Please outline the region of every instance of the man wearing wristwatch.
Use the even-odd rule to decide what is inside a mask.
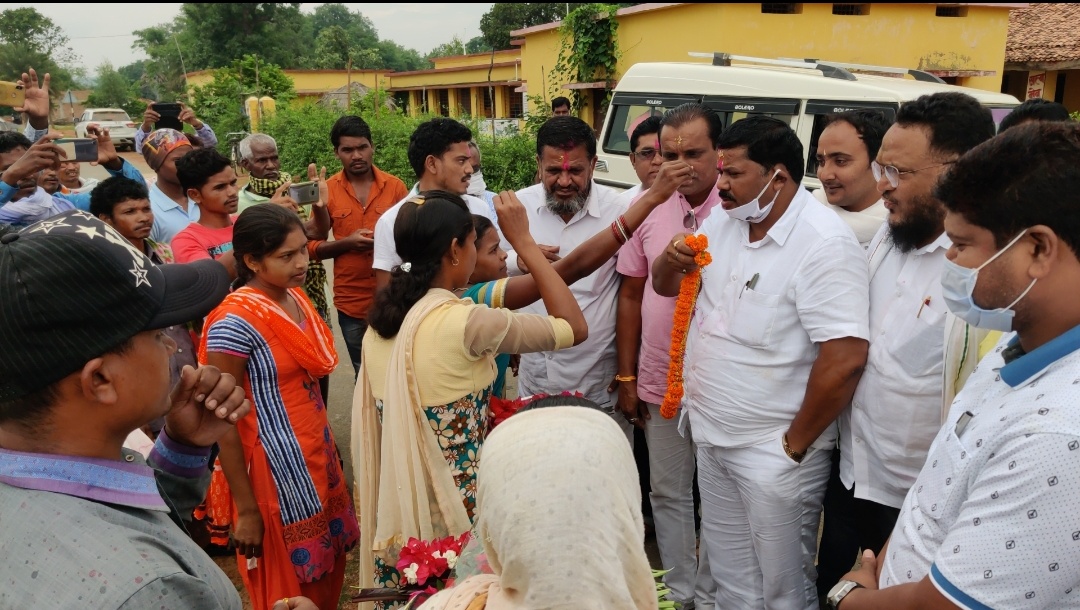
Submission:
[[[848,573],[830,596],[831,606],[843,610],[888,609],[937,610],[1003,608],[1025,610],[1080,608],[1080,521],[1076,507],[1080,502],[1080,307],[1075,288],[1080,279],[1080,229],[1076,214],[1080,199],[1080,126],[1069,123],[1046,123],[1013,128],[967,152],[941,179],[934,194],[947,208],[944,225],[951,242],[940,283],[949,311],[971,325],[1005,333],[994,350],[983,358],[954,401],[949,416],[931,444],[926,462],[906,497],[891,537],[879,557],[865,551],[860,569]]]
[[[689,424],[697,450],[698,478],[702,507],[702,536],[718,591],[717,608],[775,608],[813,610],[818,607],[814,561],[821,508],[837,433],[834,420],[851,399],[868,356],[868,274],[864,251],[849,227],[837,215],[821,205],[800,185],[804,164],[802,143],[788,124],[772,117],[750,116],[727,127],[717,140],[722,166],[717,184],[722,210],[716,209],[697,231],[706,236],[713,262],[702,270],[701,287],[687,337],[682,421]],[[675,296],[685,272],[697,268],[684,233],[675,236],[652,267],[653,286],[659,295]]]

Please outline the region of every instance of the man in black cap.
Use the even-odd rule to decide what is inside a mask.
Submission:
[[[185,367],[175,388],[171,388],[169,359],[176,345],[162,329],[204,316],[226,296],[230,277],[217,261],[156,266],[110,226],[82,211],[72,211],[0,236],[0,387],[0,548],[4,561],[0,608],[92,606],[98,608],[241,608],[241,602],[232,583],[178,525],[205,495],[212,444],[251,409],[237,380],[213,367]],[[129,432],[164,414],[165,425],[147,460],[121,446]]]

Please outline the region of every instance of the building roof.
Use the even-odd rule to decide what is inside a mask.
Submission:
[[[1064,62],[1080,62],[1080,32],[1075,25],[1080,22],[1080,4],[1052,3],[1033,3],[1026,8],[1010,11],[1006,51],[1006,64],[1056,64]]]

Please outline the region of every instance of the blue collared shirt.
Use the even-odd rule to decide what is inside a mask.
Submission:
[[[198,221],[200,217],[200,210],[197,204],[189,198],[186,211],[178,204],[161,190],[156,183],[149,189],[149,198],[154,217],[154,221],[150,237],[156,242],[170,244],[175,235],[192,223]]]
[[[44,607],[148,608],[166,605],[171,607],[240,609],[241,601],[229,579],[170,517],[170,510],[185,518],[204,495],[209,479],[210,448],[192,448],[173,441],[163,431],[145,463],[139,454],[124,449],[123,461],[19,452],[0,449],[0,520],[4,533],[0,541],[0,551],[5,558],[5,586],[0,588],[0,608]]]

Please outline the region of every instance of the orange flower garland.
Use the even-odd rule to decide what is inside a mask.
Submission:
[[[712,262],[712,256],[707,252],[708,242],[706,235],[687,235],[684,243],[695,252],[694,260],[699,267],[685,275],[681,282],[675,309],[669,354],[670,360],[667,384],[667,390],[661,405],[661,415],[668,420],[676,415],[684,393],[683,382],[683,370],[686,342],[690,323],[701,283],[701,268]]]

